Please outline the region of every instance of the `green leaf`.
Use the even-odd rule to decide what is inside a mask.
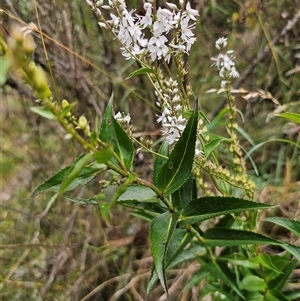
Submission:
[[[47,119],[51,120],[55,120],[56,118],[56,116],[48,109],[43,107],[39,107],[35,106],[36,107],[31,107],[30,110],[35,113]]]
[[[162,166],[167,162],[169,155],[169,145],[167,141],[165,140],[164,140],[161,145],[158,154],[160,155],[156,156],[156,157],[154,165],[153,178],[153,182],[156,187],[157,185],[157,180],[158,174]]]
[[[191,117],[188,122],[182,135],[179,140],[175,145],[173,150],[169,158],[159,171],[156,179],[157,187],[167,196],[171,194],[175,191],[179,189],[189,177],[192,169],[193,161],[195,150],[196,135],[197,127],[197,109],[195,109]]]
[[[208,158],[213,151],[218,148],[221,143],[221,142],[225,141],[229,142],[230,140],[230,139],[218,136],[216,136],[216,137],[210,140],[205,146],[205,156]]]
[[[157,202],[158,203],[144,202],[131,201],[127,200],[125,201],[120,202],[121,205],[124,206],[134,209],[139,213],[144,216],[150,218],[151,220],[155,217],[167,211],[167,209],[168,208],[164,207]]]
[[[209,123],[207,127],[209,132],[211,132],[220,122],[220,121],[223,117],[223,116],[227,114],[229,110],[227,108],[223,108],[225,109],[222,109],[214,119]]]
[[[127,188],[127,189],[118,199],[118,203],[119,201],[121,205],[123,201],[133,201],[146,203],[150,202],[154,202],[157,203],[158,199],[156,193],[151,189],[147,187],[140,185],[132,185]]]
[[[113,113],[113,94],[108,104],[104,114],[100,132],[100,139],[104,142],[113,145],[115,153],[116,153],[122,163],[123,166],[119,166],[122,168],[125,167],[129,171],[133,161],[133,157],[134,151],[133,145],[127,134],[114,118]],[[119,165],[118,161],[114,158],[112,158],[112,163]]]
[[[127,80],[133,77],[134,76],[145,74],[146,74],[150,73],[155,74],[154,70],[150,68],[144,67],[142,68],[141,68],[132,72],[133,73],[130,73],[126,79]]]
[[[267,284],[264,279],[261,278],[255,275],[248,275],[241,280],[239,284],[239,288],[242,289],[249,291],[260,291],[264,292],[267,287]]]
[[[290,299],[286,297],[283,293],[278,290],[268,290],[265,298],[266,301],[289,301]]]
[[[268,217],[270,218],[265,218],[264,221],[267,221],[281,226],[286,228],[292,232],[297,236],[300,237],[300,222],[291,219],[276,217]]]
[[[177,223],[180,212],[172,213],[166,212],[154,218],[151,223],[150,228],[150,239],[152,252],[156,273],[167,296],[167,299],[170,300],[167,286],[166,282],[165,269],[165,263],[166,253],[172,236]]]
[[[152,290],[158,279],[158,278],[155,267],[154,266],[151,272],[151,276],[147,284],[146,299],[148,301]]]
[[[227,255],[218,257],[219,260],[225,261],[230,263],[231,264],[243,267],[244,268],[248,268],[257,270],[260,266],[256,258],[252,259],[254,258],[249,259],[245,256],[242,254],[233,254],[231,255]]]
[[[283,113],[273,114],[276,116],[288,119],[291,121],[296,122],[294,123],[300,124],[300,114],[298,113],[290,112],[287,112]]]
[[[233,274],[229,268],[228,268],[227,264],[221,261],[217,260],[205,265],[203,269],[206,271],[210,271],[215,277],[221,280],[227,285],[233,289],[242,299],[245,299],[241,293],[238,287],[235,276]]]
[[[267,281],[268,279],[268,288],[271,289],[275,289],[282,290],[286,284],[289,277],[293,271],[295,267],[298,262],[298,260],[291,260],[293,261],[288,260],[281,256],[276,256],[274,257],[278,260],[273,260],[274,265],[282,272],[274,277],[274,273],[270,274],[266,273],[266,270],[264,273],[266,276]]]
[[[87,164],[89,163],[93,156],[94,155],[89,153],[85,155],[84,155],[77,159],[71,167],[67,176],[63,181],[60,186],[59,191],[59,195],[63,194],[73,181],[76,180],[80,173]]]
[[[197,194],[196,181],[193,177],[193,176],[192,172],[191,174],[187,181],[181,186],[179,190],[178,190],[172,194],[172,201],[174,208],[180,210],[186,207],[187,204],[197,198]]]
[[[234,213],[238,213],[243,211],[263,209],[274,207],[266,204],[258,203],[242,199],[231,197],[217,197],[213,196],[211,197],[206,197],[200,198],[189,203],[184,209],[182,213],[181,222],[184,225],[192,224],[201,221],[209,219],[217,216],[230,214]]]
[[[64,191],[69,191],[74,189],[80,185],[84,185],[94,178],[98,174],[106,169],[106,165],[97,163],[93,163],[89,165],[84,167],[79,173],[76,178]],[[57,173],[35,189],[32,195],[32,197],[42,192],[53,191],[57,192],[60,190],[61,184],[68,176],[70,174],[73,164],[64,168]],[[75,162],[83,157],[81,155]]]
[[[94,205],[98,204],[100,200],[104,198],[106,196],[102,193],[99,193],[99,194],[87,199],[80,199],[75,197],[69,196],[64,196],[64,198],[75,203],[77,203],[85,205],[93,204]]]
[[[95,160],[99,163],[106,163],[112,158],[114,149],[112,145],[107,145],[109,146],[104,147],[99,151],[94,154],[94,156]]]
[[[264,236],[260,234],[248,231],[239,230],[231,229],[213,228],[206,231],[203,236],[203,242],[204,246],[208,247],[223,246],[236,246],[256,244],[265,244],[276,245],[280,246],[286,250],[291,254],[298,260],[300,261],[300,247],[295,246]]]
[[[235,246],[257,244],[273,244],[280,245],[281,243],[275,240],[254,232],[239,230],[233,229],[213,228],[208,230],[203,234],[204,241],[204,245],[208,247],[223,246]]]

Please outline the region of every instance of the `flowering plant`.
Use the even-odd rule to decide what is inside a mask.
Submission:
[[[185,61],[196,41],[194,30],[199,11],[192,9],[189,1],[179,1],[179,6],[167,2],[165,7],[156,7],[154,0],[144,3],[144,15],[139,15],[134,10],[128,10],[126,2],[121,0],[99,1],[86,0],[99,20],[99,26],[106,28],[121,45],[120,50],[126,60],[135,59],[141,68],[128,75],[128,79],[134,76],[147,76],[157,98],[156,106],[161,110],[156,120],[161,126],[164,139],[157,151],[135,139],[132,131],[130,114],[114,112],[112,96],[106,107],[100,129],[91,129],[85,116],[76,117],[72,112],[74,105],[65,100],[60,101],[54,98],[43,70],[31,61],[31,55],[35,45],[24,53],[24,41],[28,38],[16,30],[12,36],[14,40],[6,50],[21,71],[24,78],[33,88],[41,106],[33,108],[38,114],[57,120],[67,132],[67,138],[74,139],[84,148],[84,154],[77,158],[72,165],[66,167],[35,189],[33,196],[49,190],[55,192],[45,212],[62,196],[73,202],[98,205],[104,220],[110,223],[110,209],[117,204],[131,208],[142,218],[149,221],[151,249],[154,263],[147,290],[148,299],[158,279],[163,288],[167,299],[171,300],[167,280],[167,270],[186,261],[196,260],[201,264],[190,280],[188,286],[199,285],[204,278],[210,285],[204,288],[200,295],[210,294],[217,300],[286,300],[282,292],[285,283],[300,256],[300,248],[256,233],[256,223],[257,210],[266,209],[273,206],[253,201],[254,183],[249,177],[237,133],[236,110],[232,93],[232,80],[240,75],[236,69],[232,50],[227,50],[227,37],[216,40],[216,47],[220,52],[211,65],[217,68],[221,79],[219,92],[224,93],[227,103],[226,109],[222,110],[217,118],[226,118],[227,138],[214,134],[215,121],[209,121],[204,112],[200,110],[197,98],[193,96],[192,86],[186,83],[185,78],[188,72]],[[133,171],[134,143],[155,156],[152,181],[146,181]],[[80,199],[69,196],[68,192],[93,180],[99,174],[106,182],[105,187],[90,199]],[[283,257],[267,255],[256,248],[258,244],[278,245],[288,252]],[[232,157],[226,168],[219,163],[217,152],[227,142]],[[297,221],[281,221],[281,225],[299,234]]]

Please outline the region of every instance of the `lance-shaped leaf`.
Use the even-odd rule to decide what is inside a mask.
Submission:
[[[292,232],[297,236],[300,237],[300,222],[291,219],[276,217],[272,217],[268,218],[265,218],[264,221],[267,221],[281,226],[286,228]]]
[[[192,169],[193,161],[195,150],[196,134],[197,128],[197,109],[195,109],[186,126],[179,140],[175,145],[173,150],[165,164],[161,168],[156,179],[157,187],[167,196],[171,194],[178,189],[183,185],[190,175]]]
[[[79,160],[83,157],[81,155],[73,164],[64,168],[50,178],[42,184],[36,188],[32,195],[34,196],[42,192],[51,191],[59,192],[62,182],[65,181],[70,174],[73,168]],[[107,168],[105,164],[99,164],[94,162],[86,166],[84,166],[73,180],[65,189],[65,191],[69,191],[74,189],[80,185],[84,185],[90,181],[99,173],[103,171]]]
[[[205,156],[208,158],[211,154],[212,152],[216,150],[223,141],[229,142],[230,140],[230,139],[218,136],[214,136],[205,146]]]
[[[126,169],[129,170],[132,164],[134,151],[133,145],[127,134],[114,118],[113,111],[113,94],[108,104],[103,117],[100,134],[100,138],[104,143],[112,144],[115,152]],[[112,163],[119,165],[116,158],[112,158]]]
[[[193,224],[194,223],[212,218],[217,216],[229,214],[242,212],[243,211],[263,209],[275,207],[267,204],[258,203],[242,199],[231,197],[217,197],[213,196],[211,197],[206,197],[200,198],[189,203],[183,210],[181,219],[183,225]]]
[[[196,245],[197,249],[191,248],[188,250],[183,250],[191,240],[193,238],[194,234],[190,232],[185,229],[175,229],[170,241],[166,256],[165,263],[166,269],[168,268],[184,262],[188,260],[194,259],[198,254],[199,251],[205,250],[204,248]],[[150,279],[147,286],[147,295],[148,297],[158,279],[158,275],[154,267],[152,271]]]
[[[153,69],[145,67],[143,67],[139,69],[134,71],[128,75],[129,76],[125,79],[127,80],[134,76],[145,74],[151,73],[153,74],[155,73]]]
[[[118,198],[118,202],[121,203],[119,202],[133,201],[146,203],[151,202],[158,202],[158,199],[156,194],[153,190],[148,187],[147,187],[140,185],[130,185],[124,193]]]
[[[167,212],[154,218],[151,223],[150,228],[150,239],[152,252],[155,268],[156,273],[167,296],[167,299],[170,300],[169,296],[166,282],[165,269],[165,265],[166,253],[172,236],[177,223],[180,212],[173,213]]]
[[[156,158],[154,164],[153,177],[153,181],[154,185],[157,185],[157,180],[158,174],[161,168],[166,162],[168,160],[169,154],[169,145],[167,141],[165,140],[164,140],[160,147],[158,154],[159,154]]]
[[[254,232],[232,229],[217,228],[213,228],[206,231],[203,236],[203,245],[207,247],[224,246],[236,246],[256,244],[265,244],[276,245],[280,246],[286,250],[291,254],[298,260],[300,261],[300,247],[295,246],[290,244],[273,239]]]
[[[283,113],[279,113],[274,115],[276,116],[288,119],[296,123],[300,124],[300,114],[295,112],[287,112]]]
[[[196,199],[197,197],[197,192],[196,181],[193,177],[193,176],[192,172],[191,174],[187,181],[181,186],[179,190],[175,191],[172,195],[172,203],[174,207],[178,210],[185,208],[188,203]]]

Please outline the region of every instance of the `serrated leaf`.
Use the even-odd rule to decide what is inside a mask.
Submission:
[[[157,283],[158,279],[158,278],[155,267],[153,267],[151,271],[151,276],[147,284],[146,295],[146,300],[148,301],[150,297],[151,292],[153,289],[155,284]]]
[[[300,124],[300,114],[298,113],[290,112],[287,112],[283,113],[273,114],[276,116],[288,119],[291,121],[296,122],[294,123]]]
[[[248,231],[239,230],[233,229],[213,228],[206,231],[203,236],[203,242],[204,246],[208,247],[225,246],[236,246],[256,244],[265,244],[276,245],[280,246],[286,250],[291,254],[298,260],[300,261],[300,247],[299,247],[267,237],[260,234]]]
[[[167,251],[166,258],[166,267],[168,268],[173,267],[179,263],[181,263],[187,260],[189,260],[196,257],[198,252],[201,250],[201,251],[205,250],[203,247],[199,246],[194,246],[198,248],[193,248],[193,250],[189,249],[190,250],[184,250],[185,248],[190,242],[194,236],[195,235],[191,232],[184,229],[175,229],[174,233],[173,234]],[[192,254],[192,258],[191,257]]]
[[[79,173],[76,178],[64,191],[69,191],[74,189],[80,185],[84,185],[94,178],[98,174],[106,169],[106,165],[97,163],[93,163],[84,167]],[[51,191],[59,192],[61,183],[66,179],[70,172],[73,165],[71,165],[64,168],[44,182],[44,183],[37,187],[31,196],[34,196],[42,192]],[[80,156],[78,159],[82,157]]]
[[[161,145],[158,154],[161,156],[156,156],[155,163],[154,161],[153,179],[153,183],[156,187],[157,183],[157,180],[158,174],[161,168],[166,162],[168,160],[169,154],[169,145],[167,141],[165,140],[164,140]]]
[[[265,218],[264,221],[267,221],[281,226],[284,227],[292,232],[297,236],[300,237],[300,222],[291,219],[276,217],[268,217],[270,218]]]
[[[195,109],[184,130],[181,137],[175,145],[173,150],[165,164],[161,168],[158,173],[156,180],[158,188],[167,196],[171,194],[175,191],[179,189],[189,177],[192,169],[193,161],[195,150],[196,135],[197,127],[197,109]]]
[[[181,219],[181,223],[184,225],[192,224],[201,221],[209,219],[217,216],[229,214],[236,213],[244,211],[253,210],[263,209],[275,207],[267,204],[258,203],[242,199],[231,197],[217,197],[213,196],[211,197],[206,197],[200,198],[189,203],[184,209],[182,213]]]
[[[168,300],[170,300],[167,286],[166,282],[165,269],[165,260],[166,254],[172,235],[177,223],[180,212],[173,213],[167,212],[154,218],[151,223],[150,228],[150,238],[152,254],[157,275],[166,294]]]
[[[130,73],[126,79],[127,80],[133,77],[134,76],[145,74],[151,73],[153,74],[155,73],[153,69],[145,67],[144,67],[142,68],[141,68]]]
[[[113,145],[115,153],[116,153],[123,165],[119,167],[124,168],[129,171],[133,161],[133,157],[134,151],[133,145],[127,134],[114,118],[113,113],[113,94],[108,104],[104,114],[100,132],[100,139],[104,142]],[[112,158],[112,162],[117,165],[119,165],[118,161],[114,158]]]
[[[232,246],[252,244],[270,244],[281,245],[281,243],[275,240],[257,233],[246,231],[233,229],[223,228],[211,228],[206,231],[203,236],[204,240],[204,245],[208,247],[223,246]]]
[[[117,201],[121,203],[125,201],[133,201],[146,203],[151,202],[158,202],[158,199],[156,194],[153,190],[148,187],[147,187],[140,185],[132,185],[127,188],[127,189],[118,199]]]
[[[206,252],[206,249],[198,245],[192,246],[186,249],[184,249],[194,236],[193,233],[189,232],[185,229],[175,229],[174,233],[171,239],[166,256],[166,268],[172,268],[183,263],[187,261],[195,260],[199,255],[200,251],[201,253]],[[150,280],[149,280],[147,288],[147,295],[149,295],[154,285],[158,281],[158,276],[154,269],[154,272],[152,271]]]
[[[35,113],[47,119],[51,120],[55,120],[56,118],[56,116],[48,109],[43,107],[39,107],[35,106],[36,107],[31,107],[30,110]]]
[[[185,208],[188,203],[196,199],[197,198],[197,194],[196,181],[193,177],[193,176],[192,172],[191,174],[187,181],[181,186],[179,190],[175,191],[172,195],[172,203],[174,207],[178,210]]]

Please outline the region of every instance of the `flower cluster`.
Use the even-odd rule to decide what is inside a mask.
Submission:
[[[211,65],[217,67],[219,71],[219,76],[224,79],[221,83],[221,88],[224,88],[228,82],[229,79],[239,77],[239,74],[235,67],[235,63],[234,61],[235,57],[232,55],[233,51],[234,50],[229,50],[225,52],[227,53],[219,53],[219,54],[217,58],[213,58],[211,59],[215,62]],[[217,40],[215,45],[217,49],[221,50],[222,49],[227,47],[227,38],[222,37]]]
[[[187,121],[182,115],[182,107],[180,99],[180,95],[178,87],[178,82],[172,79],[168,79],[165,83],[166,88],[164,93],[158,86],[156,90],[160,91],[160,94],[156,92],[158,99],[157,104],[162,110],[162,114],[158,117],[157,122],[162,124],[162,134],[166,136],[166,139],[169,145],[170,145],[177,141],[182,133],[186,125]]]
[[[175,4],[167,3],[170,9],[158,7],[155,11],[151,0],[144,4],[145,15],[141,15],[135,14],[135,10],[128,11],[124,0],[109,0],[108,4],[104,5],[104,1],[97,1],[94,5],[91,0],[86,0],[89,5],[94,9],[99,16],[102,16],[100,8],[112,11],[110,14],[111,19],[109,21],[102,18],[103,22],[99,22],[100,27],[110,28],[114,33],[116,37],[122,44],[122,55],[127,59],[136,58],[140,55],[148,56],[152,61],[164,59],[166,62],[170,62],[171,54],[184,53],[189,53],[191,46],[196,40],[192,30],[195,25],[196,18],[198,14],[197,10],[192,9],[189,2],[183,7],[178,8]],[[183,6],[183,1],[180,1],[180,5]],[[173,30],[175,34],[169,34]],[[150,38],[146,38],[150,34]]]

